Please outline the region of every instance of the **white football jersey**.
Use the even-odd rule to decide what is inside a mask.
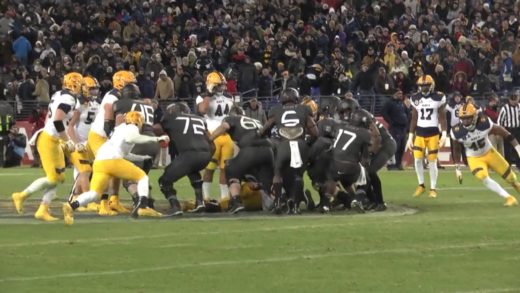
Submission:
[[[108,104],[112,104],[118,100],[119,100],[119,93],[114,89],[105,94],[100,105],[99,106],[97,114],[95,117],[94,121],[91,126],[91,130],[97,134],[103,137],[107,137],[108,134],[105,134],[104,128],[105,118],[105,113],[104,106]]]
[[[450,122],[450,126],[453,127],[459,123],[460,121],[458,114],[459,110],[463,105],[464,104],[458,103],[460,104],[455,104],[451,105],[448,103],[446,107],[446,109],[451,115]]]
[[[78,122],[75,128],[76,134],[80,142],[87,142],[88,133],[95,118],[99,108],[99,104],[96,100],[92,100],[85,104],[82,104],[79,109],[80,113],[80,117]]]
[[[233,105],[233,100],[225,95],[220,95],[215,94],[211,98],[209,105],[208,113],[204,117],[206,121],[209,132],[213,132],[216,128],[220,126],[224,118],[227,117],[229,112]],[[197,105],[203,101],[203,98],[199,95],[196,100]]]
[[[123,123],[118,126],[114,128],[112,135],[99,149],[96,156],[96,160],[103,160],[118,159],[125,158],[130,152],[133,149],[134,145],[133,143],[129,143],[125,141],[125,137],[129,136],[132,133],[140,134],[139,128],[133,124],[129,124]]]
[[[487,153],[492,147],[491,143],[489,140],[488,135],[491,130],[493,126],[493,122],[485,116],[479,116],[474,130],[470,131],[465,128],[460,124],[452,128],[451,133],[451,138],[463,144],[465,148],[467,157],[478,157],[483,155]]]
[[[415,95],[411,98],[412,103],[411,103],[418,113],[417,127],[422,128],[430,128],[439,126],[439,108],[443,106],[446,102],[446,96],[441,93],[434,92],[427,95],[426,96],[420,93]]]
[[[56,92],[51,98],[50,102],[48,106],[48,113],[45,124],[44,129],[45,132],[50,135],[56,137],[58,136],[58,132],[54,124],[54,119],[59,106],[62,104],[69,109],[66,114],[66,116],[63,120],[64,126],[66,127],[72,116],[74,110],[78,109],[80,105],[76,98],[69,93],[69,92],[65,90],[61,90]]]

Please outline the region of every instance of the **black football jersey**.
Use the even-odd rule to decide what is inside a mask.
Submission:
[[[360,162],[364,149],[371,145],[371,137],[370,133],[368,129],[356,127],[343,122],[342,124],[341,122],[336,124],[335,131],[335,137],[333,145],[334,158],[338,160],[343,161]]]
[[[267,139],[259,138],[258,131],[262,126],[261,122],[255,119],[250,118],[245,116],[229,116],[224,119],[224,122],[228,123],[230,127],[228,131],[229,135],[231,136],[232,140],[236,142],[239,147],[242,148],[249,146],[268,146],[270,145]]]
[[[161,125],[163,129],[175,145],[176,150],[179,154],[188,151],[210,151],[210,147],[207,135],[207,127],[202,117],[190,114],[186,114],[166,113],[161,121]]]
[[[304,130],[304,134],[302,134],[302,138],[304,136],[308,117],[312,117],[312,111],[308,106],[299,104],[292,104],[290,105],[277,105],[271,110],[269,114],[269,118],[275,117],[275,124],[278,130],[279,129],[284,127],[289,128],[302,127]]]
[[[375,124],[379,131],[381,136],[381,142],[382,144],[391,139],[393,139],[392,138],[388,131],[380,121],[375,120]]]
[[[127,113],[131,111],[137,111],[141,113],[144,118],[144,122],[142,132],[146,134],[153,133],[154,111],[153,107],[151,105],[147,105],[141,100],[124,99],[120,99],[113,104],[114,115],[123,114]]]

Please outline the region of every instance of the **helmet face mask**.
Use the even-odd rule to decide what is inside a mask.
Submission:
[[[429,75],[425,75],[420,77],[419,78],[417,81],[417,85],[419,89],[419,91],[425,95],[428,94],[433,91],[434,87],[434,82],[433,78]]]
[[[207,77],[206,78],[206,87],[209,93],[217,93],[221,94],[225,91],[227,82],[226,79],[223,74],[217,71],[212,71],[214,72],[209,73]]]
[[[463,127],[470,131],[472,131],[475,129],[478,118],[477,111],[476,107],[471,103],[466,103],[463,107],[459,109],[459,120],[460,120]]]
[[[82,90],[82,94],[85,99],[89,100],[93,100],[97,98],[99,94],[99,90],[100,86],[96,78],[95,78],[91,76],[87,76],[83,78]]]

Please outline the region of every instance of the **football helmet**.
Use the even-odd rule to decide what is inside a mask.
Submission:
[[[221,73],[217,71],[212,71],[214,72],[209,73],[206,78],[206,87],[209,93],[223,93],[225,89],[225,86],[227,83],[225,76]]]
[[[113,87],[118,90],[121,91],[125,85],[132,83],[136,83],[137,82],[135,76],[131,71],[121,70],[120,70],[113,75]]]
[[[477,107],[472,103],[470,102],[466,102],[459,110],[459,118],[463,127],[471,131],[475,129],[478,118],[478,112]]]
[[[75,72],[71,72],[65,75],[64,74],[63,83],[63,89],[67,89],[68,90],[74,95],[78,95],[82,92],[83,76],[79,73]]]
[[[352,112],[352,114],[350,120],[351,125],[363,128],[369,129],[372,122],[373,117],[372,114],[367,111],[363,109],[359,109]]]
[[[188,105],[184,102],[176,102],[178,103],[173,103],[167,106],[166,111],[171,114],[175,113],[176,114],[190,114],[191,111]]]
[[[144,118],[142,114],[140,112],[136,111],[131,111],[125,114],[125,123],[128,124],[133,124],[137,126],[138,126],[139,129],[141,129],[144,123]]]
[[[99,96],[99,91],[100,85],[98,81],[95,77],[91,76],[85,76],[84,78],[83,76],[82,93],[84,98],[93,99],[97,98],[98,94]]]
[[[229,111],[228,115],[231,116],[244,116],[245,114],[245,113],[242,107],[235,105],[234,106],[233,105]]]
[[[299,92],[294,88],[287,88],[281,92],[280,97],[280,101],[282,104],[291,103],[298,103],[299,97]]]
[[[315,115],[316,115],[318,111],[318,104],[308,96],[305,96],[302,101],[301,104],[309,106],[314,116]]]
[[[340,101],[339,105],[338,106],[337,111],[341,119],[346,121],[350,120],[352,113],[360,108],[358,101],[352,98],[347,98],[345,99]]]
[[[121,99],[128,99],[137,100],[141,98],[141,94],[139,89],[137,85],[133,84],[128,84],[124,86],[121,91]]]
[[[433,79],[430,75],[422,75],[417,81],[417,85],[419,89],[419,91],[426,95],[427,94],[433,91],[434,87],[435,87],[435,83]]]

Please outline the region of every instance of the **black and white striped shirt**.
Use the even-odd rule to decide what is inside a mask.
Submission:
[[[508,103],[503,106],[500,110],[499,114],[498,121],[497,121],[499,125],[507,128],[516,128],[520,127],[520,105],[512,106]]]

